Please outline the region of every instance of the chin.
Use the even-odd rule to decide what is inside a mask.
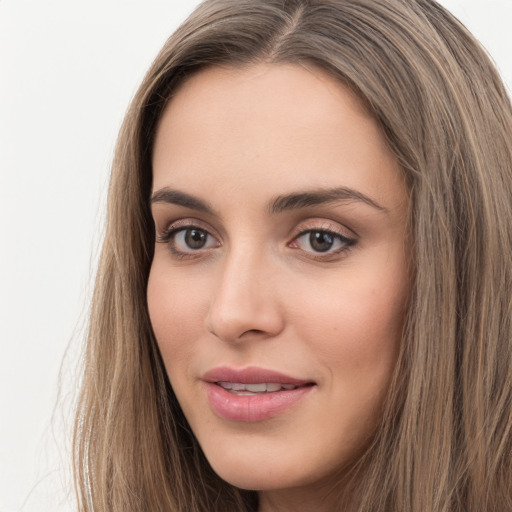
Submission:
[[[239,464],[237,468],[214,468],[215,472],[224,480],[235,487],[246,490],[265,491],[277,490],[297,487],[309,483],[298,475],[287,472],[282,474],[278,471],[273,471],[265,466],[258,468],[253,467],[249,468],[241,467]]]
[[[295,446],[277,455],[262,447],[244,450],[244,446],[238,446],[231,450],[227,450],[222,453],[206,453],[208,461],[217,475],[230,484],[240,489],[262,491],[273,491],[313,486],[328,480],[334,475],[341,475],[349,463],[340,465],[339,461],[327,460],[326,456],[322,462],[305,454],[299,454]]]

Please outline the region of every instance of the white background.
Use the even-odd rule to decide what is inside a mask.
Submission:
[[[71,510],[69,473],[71,412],[75,393],[77,355],[81,346],[101,233],[108,175],[116,136],[125,110],[144,73],[163,42],[197,4],[196,0],[15,0],[0,0],[0,445],[0,512],[37,512]],[[454,12],[484,44],[498,65],[510,91],[512,87],[512,0],[445,0],[440,2]]]

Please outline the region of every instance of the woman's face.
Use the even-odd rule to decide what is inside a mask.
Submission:
[[[361,453],[375,429],[397,357],[408,290],[406,231],[408,194],[397,165],[375,121],[346,87],[314,68],[310,71],[295,65],[260,65],[240,69],[210,68],[195,75],[180,88],[164,112],[157,131],[153,160],[154,181],[152,203],[157,239],[148,285],[148,306],[153,327],[173,389],[191,427],[214,470],[229,483],[242,488],[262,490],[262,501],[276,499],[290,491],[303,499],[326,484]]]

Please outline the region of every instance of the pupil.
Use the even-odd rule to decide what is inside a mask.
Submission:
[[[205,231],[196,229],[187,229],[185,235],[185,241],[188,247],[192,249],[200,249],[205,245],[207,236]]]
[[[333,237],[329,233],[323,232],[310,232],[310,244],[313,249],[318,252],[325,252],[329,250],[332,246],[334,242]]]

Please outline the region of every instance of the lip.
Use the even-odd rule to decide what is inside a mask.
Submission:
[[[219,367],[206,372],[201,379],[205,382],[207,396],[210,406],[216,415],[226,420],[238,422],[255,422],[267,420],[283,413],[307,396],[316,385],[310,380],[298,379],[275,371],[257,367],[249,367],[242,369],[226,367]],[[298,387],[290,390],[282,390],[270,393],[248,395],[235,395],[217,384],[219,382],[230,382],[246,384],[266,383],[285,384],[297,386]]]
[[[207,372],[203,375],[202,380],[212,383],[219,382],[237,382],[247,384],[253,384],[263,382],[269,382],[281,384],[290,384],[300,386],[312,383],[311,380],[298,379],[273,370],[266,369],[258,367],[247,367],[242,369],[238,369],[224,366],[215,368]]]

